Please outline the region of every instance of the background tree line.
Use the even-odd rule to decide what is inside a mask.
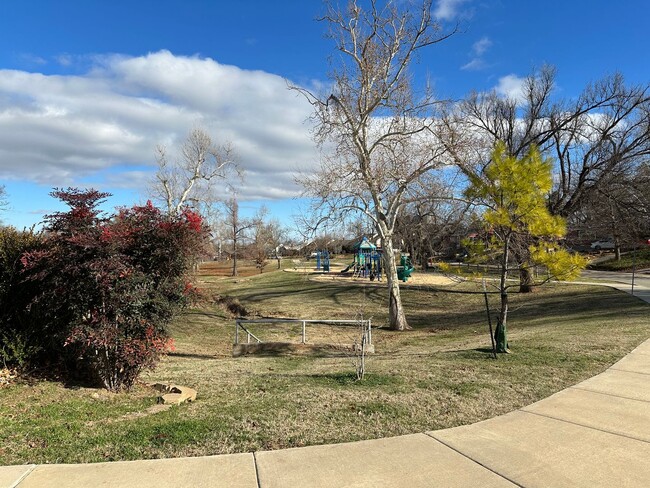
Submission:
[[[421,263],[455,233],[464,234],[486,212],[479,201],[470,199],[464,190],[480,181],[489,184],[489,170],[498,144],[509,157],[521,159],[533,149],[552,161],[552,184],[545,198],[549,215],[569,219],[570,235],[588,226],[593,235],[605,233],[615,238],[618,256],[623,243],[637,240],[648,232],[649,209],[647,177],[650,148],[650,85],[628,85],[619,73],[587,85],[578,97],[562,99],[555,94],[555,70],[547,65],[527,76],[520,97],[505,97],[493,92],[471,93],[460,102],[438,99],[425,80],[415,80],[410,67],[419,54],[457,34],[458,26],[445,30],[431,16],[432,0],[405,5],[394,0],[363,2],[352,0],[345,8],[328,1],[322,18],[337,55],[330,58],[330,85],[316,93],[294,86],[312,104],[315,138],[324,153],[318,171],[298,178],[312,201],[311,216],[306,221],[312,228],[349,218],[350,214],[365,215],[384,249],[388,282],[389,326],[396,330],[408,329],[395,272],[395,251],[408,251]],[[523,232],[508,256],[519,268],[521,291],[531,291],[535,279],[530,275],[533,240]]]

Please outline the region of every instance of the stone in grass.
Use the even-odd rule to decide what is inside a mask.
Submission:
[[[160,383],[156,383],[151,385],[155,389],[163,394],[158,397],[158,403],[179,405],[185,402],[196,401],[197,391],[191,388],[177,385],[169,385]]]

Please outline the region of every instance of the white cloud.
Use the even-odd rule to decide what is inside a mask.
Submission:
[[[463,70],[472,71],[476,71],[481,70],[487,67],[487,65],[483,59],[479,58],[473,58],[473,59],[464,65],[459,69]]]
[[[459,15],[460,8],[462,4],[467,2],[470,0],[438,0],[436,7],[433,14],[437,19],[442,20],[452,20]]]
[[[500,78],[495,89],[498,94],[516,101],[521,101],[523,98],[523,93],[525,78],[521,78],[513,74],[509,74]]]
[[[62,66],[66,66],[64,67],[71,66],[73,63],[73,58],[70,54],[64,53],[55,57],[56,62]]]
[[[43,65],[47,64],[47,60],[42,57],[27,53],[25,53],[19,56],[25,62],[32,65]]]
[[[248,177],[240,194],[243,199],[263,197],[276,198],[296,195],[299,191],[292,179],[292,169],[315,165],[318,157],[305,121],[312,110],[307,101],[288,90],[284,78],[261,71],[251,71],[221,64],[209,58],[175,56],[166,50],[138,57],[110,56],[97,58],[91,70],[83,76],[49,75],[10,70],[0,70],[0,179],[23,179],[53,186],[72,185],[102,177],[106,185],[133,186],[134,182],[143,186],[148,172],[142,168],[150,165],[153,173],[154,149],[157,144],[178,145],[193,126],[203,127],[218,140],[232,144]]]
[[[493,42],[487,37],[483,37],[478,41],[474,43],[472,47],[473,53],[477,56],[481,56],[492,46]]]
[[[460,69],[470,71],[476,71],[484,69],[488,66],[482,56],[486,53],[493,44],[491,40],[487,37],[483,37],[472,45],[471,53],[472,59],[467,63],[463,65]]]

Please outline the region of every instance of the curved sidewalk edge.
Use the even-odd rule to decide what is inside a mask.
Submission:
[[[645,302],[650,303],[650,287],[640,285],[636,285],[632,291],[630,284],[625,283],[605,282],[581,281],[573,281],[571,282],[562,282],[560,283],[571,285],[585,285],[602,286],[616,289],[631,295]]]
[[[221,456],[71,465],[39,465],[0,467],[0,486],[9,488],[128,487],[154,488],[176,487],[280,488],[341,487],[498,487],[503,486],[646,487],[650,479],[650,340],[649,339],[603,373],[531,405],[505,415],[474,424],[450,429],[360,442]]]

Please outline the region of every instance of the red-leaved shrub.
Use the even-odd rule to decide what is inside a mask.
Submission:
[[[46,238],[44,248],[24,255],[22,259],[28,278],[38,284],[39,292],[31,306],[39,312],[43,325],[61,347],[57,352],[87,366],[110,391],[130,388],[143,369],[154,367],[161,355],[169,349],[171,343],[165,328],[173,316],[193,298],[193,288],[188,285],[188,275],[203,247],[207,233],[200,216],[187,209],[178,216],[168,216],[151,204],[120,209],[116,215],[103,217],[97,207],[109,195],[95,190],[54,190],[53,195],[71,206],[69,211],[46,216]]]

